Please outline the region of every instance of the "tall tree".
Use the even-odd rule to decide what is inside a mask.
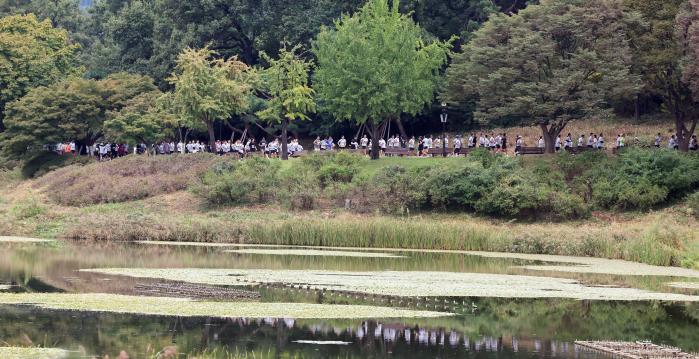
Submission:
[[[279,59],[274,59],[262,52],[263,58],[271,65],[263,73],[266,92],[269,96],[266,109],[257,113],[259,117],[270,122],[281,124],[282,153],[282,160],[288,160],[288,151],[287,147],[288,139],[287,131],[290,121],[299,120],[309,120],[308,114],[316,111],[316,105],[314,99],[314,91],[308,86],[309,74],[313,63],[302,58],[299,53],[301,47],[297,46],[291,49],[283,48],[279,51]]]
[[[690,0],[682,5],[676,19],[676,35],[683,55],[680,59],[679,65],[682,72],[681,80],[691,93],[691,98],[686,100],[693,102],[682,118],[682,124],[677,123],[676,128],[677,133],[682,135],[680,142],[680,149],[684,150],[688,150],[688,143],[696,129],[699,116],[699,0]]]
[[[43,145],[72,140],[88,145],[92,144],[103,135],[103,125],[110,111],[119,111],[130,103],[132,99],[142,94],[156,90],[151,78],[136,75],[116,74],[100,81],[77,78],[72,78],[47,86],[38,87],[29,91],[27,95],[7,106],[6,131],[0,135],[0,140],[3,144],[3,156],[19,159],[34,155]]]
[[[215,149],[215,139],[214,123],[218,120],[225,120],[234,115],[238,115],[245,112],[249,105],[249,98],[252,92],[251,79],[253,72],[249,66],[233,57],[226,60],[215,58],[216,53],[208,48],[197,50],[188,48],[178,56],[175,71],[168,81],[175,86],[172,98],[174,105],[182,112],[182,116],[188,118],[196,118],[206,126],[209,138],[210,149]]]
[[[398,0],[369,0],[365,6],[352,16],[346,15],[336,22],[334,28],[323,28],[313,44],[313,51],[319,61],[313,82],[322,108],[339,120],[352,120],[369,128],[372,139],[372,158],[377,159],[379,155],[378,142],[381,136],[380,130],[387,119],[396,118],[402,113],[415,114],[433,101],[435,89],[440,79],[440,69],[447,61],[450,51],[450,43],[438,41],[428,42],[422,29],[409,17],[400,13]]]
[[[687,151],[691,134],[692,121],[696,119],[695,112],[696,105],[692,96],[692,92],[687,82],[682,81],[683,72],[679,61],[683,59],[684,45],[684,40],[678,38],[675,28],[676,19],[681,6],[687,0],[623,0],[628,10],[640,13],[644,20],[644,26],[634,27],[631,38],[633,51],[634,71],[641,75],[647,92],[662,98],[662,109],[672,115],[680,150]]]
[[[548,154],[553,152],[555,139],[570,121],[609,112],[609,100],[632,93],[636,90],[639,79],[629,72],[631,57],[625,28],[628,20],[619,2],[599,0],[543,0],[540,5],[532,5],[513,16],[495,15],[477,32],[461,54],[457,55],[447,72],[447,84],[441,96],[448,101],[461,103],[476,100],[475,117],[486,124],[508,118],[524,125],[536,125],[541,128]]]
[[[30,88],[50,84],[68,75],[76,72],[74,61],[79,47],[69,43],[67,31],[54,28],[49,20],[39,21],[34,14],[9,16],[0,19],[0,131],[4,130],[3,119],[6,104],[25,95]]]

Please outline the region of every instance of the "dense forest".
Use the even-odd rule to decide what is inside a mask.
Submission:
[[[447,102],[452,130],[465,130],[477,125],[530,125],[540,127],[550,150],[554,139],[571,120],[664,114],[675,131],[680,149],[686,150],[697,123],[699,32],[699,0],[624,0],[606,1],[558,0],[395,0],[191,0],[1,0],[0,7],[0,145],[4,158],[22,158],[42,144],[73,139],[88,145],[99,139],[151,143],[169,137],[197,136],[211,141],[215,136],[242,134],[277,136],[288,131],[299,137],[356,132],[359,127],[375,138],[391,123],[404,134],[427,133],[439,129],[440,103]]]

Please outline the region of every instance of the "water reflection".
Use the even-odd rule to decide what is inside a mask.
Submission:
[[[179,353],[192,354],[208,351],[237,353],[250,352],[280,355],[298,355],[304,358],[370,358],[435,358],[494,357],[510,358],[527,357],[564,358],[595,358],[596,354],[578,350],[572,343],[542,338],[506,335],[492,336],[476,336],[442,328],[411,326],[391,321],[356,321],[337,325],[325,322],[304,323],[289,319],[248,319],[174,318],[105,314],[81,314],[13,307],[0,307],[0,338],[11,345],[46,344],[80,351],[80,355],[101,357],[125,351],[135,358],[148,357],[167,347],[176,347]],[[329,340],[333,345],[321,345]],[[343,342],[348,345],[336,345]]]
[[[31,307],[0,306],[0,342],[12,345],[37,345],[82,350],[80,355],[114,356],[124,349],[134,358],[152,357],[163,348],[175,345],[179,352],[196,354],[206,350],[225,350],[233,353],[248,352],[262,353],[262,357],[295,354],[312,358],[470,358],[526,358],[530,357],[573,358],[595,357],[591,353],[579,350],[572,344],[574,340],[651,340],[657,343],[678,346],[688,351],[699,351],[699,305],[678,303],[620,302],[599,302],[547,299],[440,298],[429,303],[460,306],[459,315],[451,318],[400,320],[334,320],[175,318],[37,310]],[[75,271],[87,268],[116,267],[173,268],[307,269],[349,271],[402,270],[544,275],[540,272],[528,272],[515,266],[536,263],[519,260],[485,258],[456,254],[422,253],[406,253],[407,258],[347,258],[247,255],[226,253],[220,248],[182,247],[118,244],[69,244],[58,247],[43,245],[0,245],[0,285],[12,285],[8,291],[45,292],[101,292],[144,295],[139,288],[164,281],[130,278],[119,278]],[[262,301],[384,305],[425,309],[425,299],[355,296],[282,288],[254,288]],[[555,273],[557,277],[571,278],[594,284],[630,286],[654,290],[670,290],[662,285],[668,278]],[[313,345],[297,341],[346,342],[350,345]]]

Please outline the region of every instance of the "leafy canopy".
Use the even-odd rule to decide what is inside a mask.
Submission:
[[[449,42],[429,41],[424,32],[412,19],[398,11],[399,2],[395,0],[390,4],[388,0],[370,0],[353,16],[345,15],[335,23],[334,28],[323,28],[313,44],[313,51],[318,63],[314,79],[314,84],[322,109],[330,113],[340,120],[354,120],[361,124],[371,120],[379,120],[387,116],[396,116],[402,113],[416,114],[434,99],[434,91],[440,79],[440,70],[447,61],[450,51]]]
[[[231,115],[243,113],[248,108],[248,99],[252,89],[249,79],[252,73],[250,67],[234,58],[226,60],[213,58],[215,54],[212,50],[205,48],[199,50],[187,49],[178,56],[175,72],[169,79],[170,83],[175,86],[172,100],[185,117],[196,118],[205,123],[221,119],[226,119]]]
[[[308,85],[309,73],[312,67],[312,63],[304,59],[299,55],[300,47],[298,46],[291,49],[283,48],[279,51],[279,59],[274,59],[262,52],[262,56],[271,66],[262,73],[266,89],[270,97],[264,110],[257,113],[261,119],[278,123],[284,120],[292,121],[297,119],[302,120],[309,120],[308,114],[316,111],[316,105],[314,99],[314,90]]]
[[[71,74],[76,74],[75,59],[78,49],[77,45],[70,44],[67,32],[53,27],[49,20],[39,22],[34,14],[3,17],[0,21],[0,114],[8,103],[21,97],[32,87],[48,85]],[[0,131],[4,127],[0,120]]]
[[[488,124],[503,119],[516,119],[519,124],[549,126],[549,136],[556,136],[569,120],[608,113],[610,100],[636,91],[638,78],[630,73],[631,54],[625,29],[627,23],[631,20],[617,1],[545,0],[539,5],[532,5],[513,16],[495,15],[477,32],[461,54],[457,55],[447,73],[447,84],[441,96],[450,102],[465,103],[475,100],[477,108],[475,118]]]
[[[0,135],[0,140],[3,144],[3,155],[17,159],[33,155],[43,147],[43,145],[74,140],[82,143],[91,144],[103,135],[103,125],[109,112],[118,111],[131,104],[134,98],[156,90],[152,80],[148,77],[120,73],[99,81],[77,78],[71,78],[51,85],[33,88],[25,97],[8,105],[6,120],[7,130]]]

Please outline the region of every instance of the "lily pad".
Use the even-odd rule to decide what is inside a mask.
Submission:
[[[32,348],[10,347],[0,347],[0,358],[7,359],[60,359],[67,358],[68,352],[62,349]]]
[[[342,257],[378,258],[406,258],[402,256],[385,253],[367,252],[336,251],[331,250],[299,249],[241,249],[237,250],[230,250],[224,251],[231,253],[252,254],[273,255],[296,256],[319,256]]]
[[[221,285],[250,285],[256,283],[267,283],[309,286],[313,288],[325,288],[330,290],[347,291],[381,295],[408,296],[502,297],[507,298],[564,298],[590,300],[652,300],[675,301],[699,301],[699,296],[654,292],[631,288],[603,287],[586,286],[574,280],[557,278],[495,274],[473,273],[389,271],[381,272],[347,272],[308,270],[244,270],[222,269],[141,269],[118,268],[114,269],[93,269],[84,271],[141,278],[153,278],[202,284]]]
[[[66,294],[44,293],[26,293],[16,294],[0,293],[0,304],[9,304],[16,305],[25,304],[47,309],[121,313],[152,315],[196,317],[239,318],[284,318],[307,319],[351,319],[374,318],[430,318],[450,316],[454,314],[430,311],[419,311],[394,308],[357,305],[334,305],[299,303],[224,302],[208,302],[177,298],[127,296],[110,294]]]

